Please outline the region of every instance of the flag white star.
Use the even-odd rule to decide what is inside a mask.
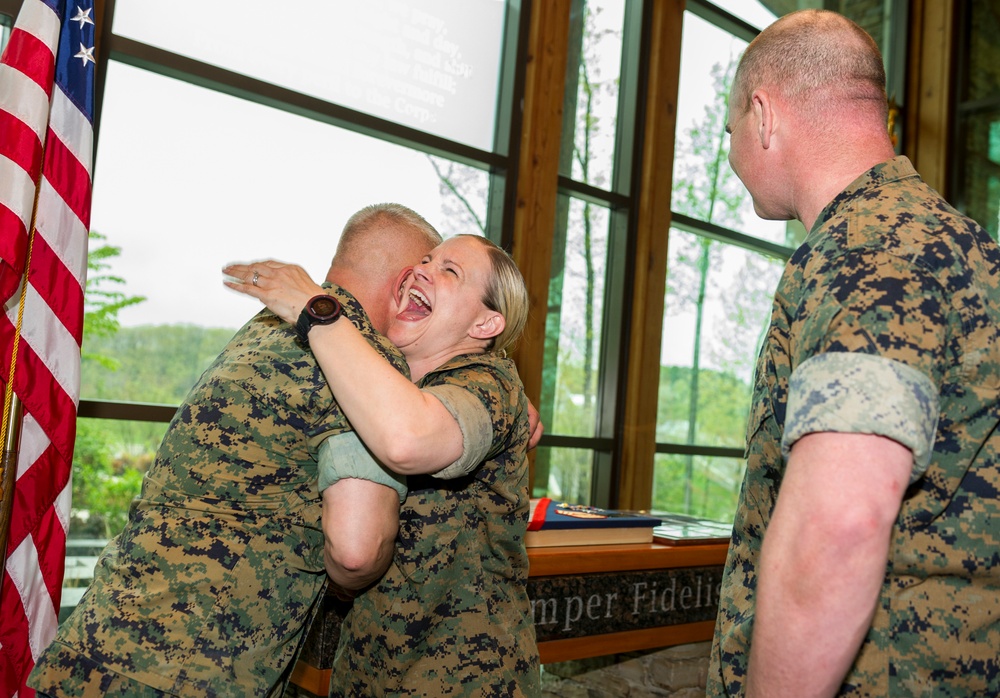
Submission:
[[[94,47],[87,48],[81,42],[80,47],[80,51],[74,55],[74,58],[81,58],[84,66],[89,62],[97,64],[93,55]]]
[[[80,29],[82,29],[85,24],[94,24],[94,21],[90,18],[90,14],[93,8],[84,9],[78,6],[76,16],[72,17],[70,21],[76,21],[80,22]]]

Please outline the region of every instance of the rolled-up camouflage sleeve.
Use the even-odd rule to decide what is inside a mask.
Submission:
[[[320,492],[342,479],[351,478],[363,479],[387,486],[397,491],[401,503],[405,500],[408,490],[406,477],[391,471],[378,462],[353,431],[349,431],[327,438],[320,446],[318,457],[318,487]]]
[[[796,440],[810,433],[829,432],[872,434],[886,437],[904,445],[913,452],[914,460],[910,481],[914,482],[921,477],[928,467],[933,449],[939,412],[938,390],[926,375],[903,363],[875,355],[845,352],[835,352],[816,355],[797,367],[790,378],[785,427],[782,442],[782,450],[786,457]]]
[[[463,476],[473,471],[486,457],[491,447],[494,435],[491,415],[478,396],[468,389],[454,384],[439,384],[423,387],[424,391],[438,398],[458,423],[463,437],[463,453],[459,459],[432,475],[442,479],[450,479]]]

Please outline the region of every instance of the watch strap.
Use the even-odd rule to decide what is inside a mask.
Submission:
[[[319,324],[331,324],[339,318],[342,312],[341,303],[334,297],[327,294],[320,294],[311,298],[302,309],[295,325],[296,332],[302,342],[308,346],[308,333],[313,326]]]

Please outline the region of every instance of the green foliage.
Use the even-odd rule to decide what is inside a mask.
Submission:
[[[125,523],[130,502],[138,494],[147,463],[137,464],[129,459],[115,456],[116,444],[109,438],[109,431],[100,420],[83,420],[78,420],[76,447],[74,453],[74,469],[72,493],[74,526],[73,533],[74,537],[109,538],[116,534]]]
[[[708,369],[701,369],[698,384],[696,426],[694,443],[698,445],[742,448],[750,399],[750,385],[730,374]],[[690,406],[693,369],[687,367],[660,366],[660,374],[656,441],[668,443],[686,443],[689,429]]]
[[[591,496],[591,479],[594,462],[594,452],[588,449],[553,448],[543,447],[538,450],[547,454],[550,467],[544,485],[536,496],[548,496],[575,503],[589,503]]]
[[[657,422],[657,442],[689,443],[688,437],[692,432],[694,437],[690,442],[698,445],[742,448],[751,392],[749,383],[733,375],[715,370],[701,369],[698,382],[692,379],[693,368],[661,365]],[[743,460],[736,458],[718,458],[677,454],[662,454],[657,456],[654,472],[653,505],[654,510],[680,512],[717,520],[730,520],[735,509],[737,493],[743,470]],[[691,389],[697,388],[695,420],[691,423]]]
[[[709,446],[742,447],[750,395],[749,377],[761,324],[761,308],[766,308],[774,277],[768,261],[747,252],[744,267],[735,274],[723,270],[725,246],[708,238],[689,234],[671,235],[671,264],[669,268],[665,302],[669,315],[695,314],[692,367],[661,367],[657,422],[657,442]],[[729,93],[737,61],[733,56],[727,65],[715,64],[711,72],[715,98],[706,108],[701,122],[695,123],[679,138],[672,206],[675,210],[707,222],[739,229],[749,196],[728,164],[728,139],[725,132]],[[742,460],[672,454],[658,456],[654,473],[654,508],[725,520],[732,518],[743,467]],[[712,337],[705,337],[706,300],[710,295],[721,299],[726,310]]]
[[[128,370],[109,369],[103,361],[95,361],[89,356],[83,359],[81,393],[85,399],[107,399],[176,405],[180,403],[200,375],[216,357],[235,332],[231,329],[213,329],[190,325],[170,325],[154,326],[123,327],[111,335],[87,339],[91,353],[110,358]]]
[[[699,456],[694,457],[676,454],[657,455],[654,473],[653,498],[653,510],[678,512],[718,521],[731,521],[736,507],[744,466],[743,460],[738,458],[715,458]],[[690,503],[684,498],[690,492]]]
[[[125,308],[142,302],[146,299],[141,296],[128,296],[116,288],[126,283],[121,277],[106,273],[111,265],[107,262],[120,254],[120,247],[104,244],[88,250],[88,276],[86,284],[84,306],[84,338],[112,336],[119,329],[118,313]],[[113,361],[108,357],[87,352],[85,341],[83,356],[111,366]],[[90,231],[90,241],[101,241],[107,238],[96,231]]]

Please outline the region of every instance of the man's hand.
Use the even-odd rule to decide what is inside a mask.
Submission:
[[[538,444],[544,432],[544,426],[541,421],[539,413],[529,399],[528,404],[529,436],[528,450],[534,449]]]

